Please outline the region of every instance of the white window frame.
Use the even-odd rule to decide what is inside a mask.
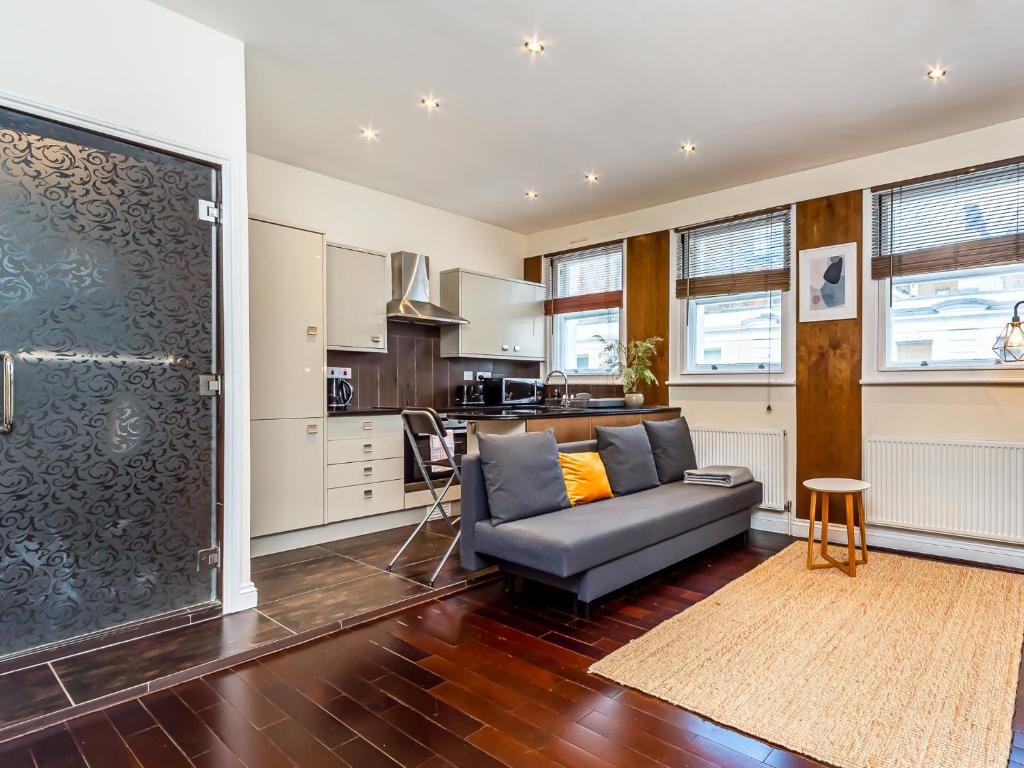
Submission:
[[[554,338],[554,316],[546,314],[545,321],[546,342],[545,353],[544,375],[553,370],[565,370],[561,366],[562,361],[555,358],[560,354]],[[627,278],[628,242],[624,237],[622,243],[622,286],[623,300],[622,305],[619,309],[619,340],[624,339],[627,331],[626,322],[628,296]],[[608,384],[617,385],[621,383],[621,378],[609,372],[577,373],[566,373],[570,384]],[[580,250],[587,249],[587,244],[580,244]]]
[[[1024,384],[1024,365],[1001,363],[965,365],[890,366],[886,357],[889,334],[889,279],[874,281],[871,275],[874,234],[870,215],[864,215],[863,220],[862,250],[866,256],[861,260],[862,282],[867,287],[863,292],[863,334],[862,385],[937,384]],[[870,213],[874,195],[870,188],[863,191],[863,210]],[[874,289],[869,288],[875,282]]]
[[[675,298],[675,285],[678,268],[680,236],[675,231],[670,238],[670,250],[671,266],[669,278],[670,324],[669,338],[670,368],[669,386],[723,384],[764,385],[770,376],[772,385],[795,385],[795,342],[797,266],[795,247],[795,205],[790,205],[790,290],[782,292],[780,333],[782,338],[782,355],[780,367],[760,370],[755,368],[740,370],[687,370],[687,354],[690,335],[688,300]]]

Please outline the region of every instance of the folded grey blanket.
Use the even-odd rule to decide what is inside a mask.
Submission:
[[[684,474],[684,481],[688,483],[711,485],[725,487],[732,487],[753,481],[753,477],[749,469],[744,467],[726,466],[710,466],[698,469],[686,470]]]

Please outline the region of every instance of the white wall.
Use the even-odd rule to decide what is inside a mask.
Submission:
[[[239,610],[255,604],[256,594],[249,577],[248,434],[248,297],[246,248],[245,115],[244,49],[242,43],[144,0],[33,0],[29,2],[4,2],[0,13],[6,33],[0,52],[0,103],[220,164],[223,168],[225,359],[225,431],[226,455],[224,565],[224,609]]]
[[[528,235],[526,255],[550,252],[582,244],[684,226],[731,215],[987,162],[1024,155],[1024,118],[962,134],[619,215]],[[1014,386],[984,382],[966,386],[907,384],[863,387],[863,434],[1003,440],[1024,440],[1024,382],[1024,370]],[[766,415],[764,386],[722,386],[711,385],[670,387],[670,401],[698,426],[781,428],[788,430],[788,497],[795,500],[796,411],[794,387],[779,387],[774,395],[774,412]],[[865,377],[870,377],[874,364],[876,319],[870,285],[865,290]],[[793,378],[792,370],[780,379]]]
[[[445,211],[259,156],[250,153],[248,165],[250,215],[325,232],[328,241],[386,253],[405,250],[426,254],[431,258],[432,288],[435,302],[438,295],[437,272],[454,267],[465,267],[484,272],[521,278],[526,237],[520,234]]]

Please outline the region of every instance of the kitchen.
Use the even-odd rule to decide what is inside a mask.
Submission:
[[[437,588],[457,588],[478,576],[460,570],[454,530],[442,520],[431,520],[391,568],[392,559],[433,500],[402,427],[401,408],[427,406],[442,414],[455,456],[475,451],[476,434],[553,429],[559,441],[589,438],[598,424],[617,425],[678,416],[678,408],[624,409],[620,388],[607,376],[601,383],[572,385],[555,370],[541,380],[546,353],[545,287],[539,282],[453,266],[432,274],[429,258],[411,251],[382,252],[336,244],[321,233],[254,217],[250,218],[252,402],[252,569],[262,612],[298,632],[337,619],[352,621],[358,610],[403,604]],[[438,441],[420,436],[416,444],[424,457],[441,458]],[[445,494],[445,509],[457,516],[458,482]],[[451,470],[430,471],[443,485]]]

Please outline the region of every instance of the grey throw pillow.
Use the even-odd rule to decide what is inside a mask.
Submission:
[[[570,507],[558,457],[557,444],[551,431],[502,436],[478,434],[482,470],[493,524],[499,524]]]
[[[659,480],[662,484],[684,480],[685,470],[698,468],[689,427],[685,417],[666,421],[644,421],[643,424],[650,442]]]
[[[613,493],[617,496],[633,493],[659,485],[658,475],[647,433],[641,423],[633,426],[623,427],[596,427],[598,450],[605,467]]]

